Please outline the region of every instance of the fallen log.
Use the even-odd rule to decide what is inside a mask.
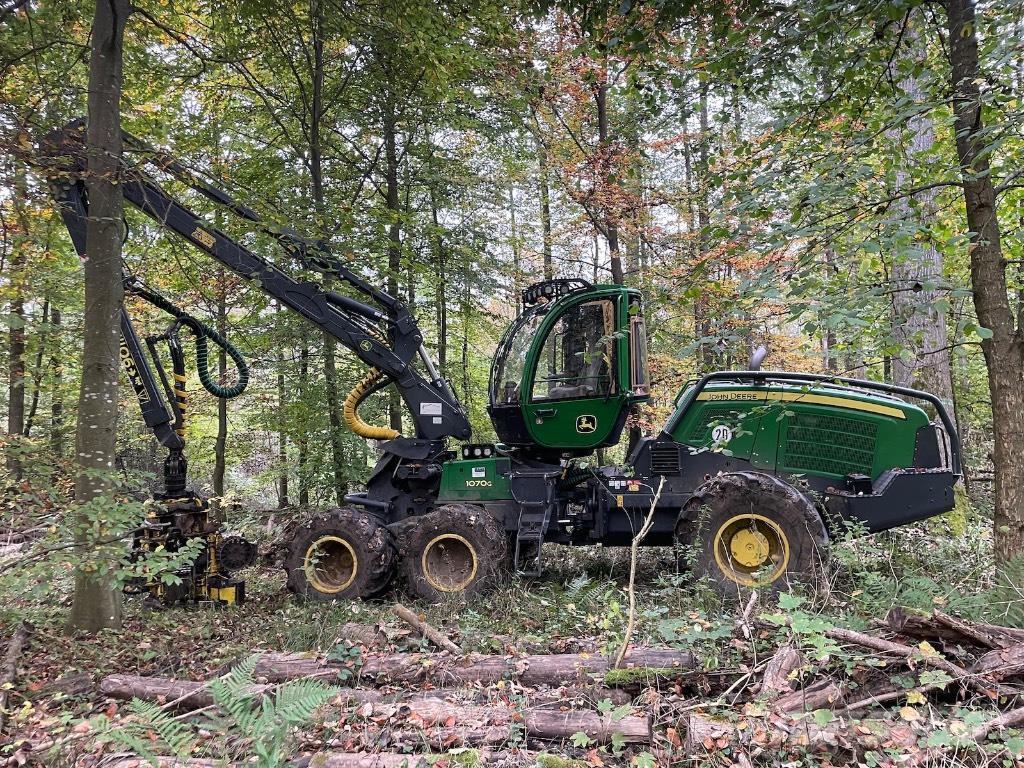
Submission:
[[[296,758],[288,764],[288,768],[426,768],[444,763],[445,754],[408,754],[392,752],[362,752],[356,753],[322,752],[309,756]],[[474,765],[501,765],[505,767],[535,765],[539,753],[528,752],[496,751],[482,750],[472,755]],[[221,768],[224,764],[220,762],[198,759],[180,759],[172,757],[157,757],[160,768]],[[104,768],[149,768],[149,762],[137,757],[121,757],[113,762],[103,763]],[[467,764],[465,752],[457,756],[451,756],[450,766]],[[235,768],[243,764],[230,764],[228,768]]]
[[[184,710],[193,710],[211,706],[214,702],[207,683],[159,677],[151,677],[123,674],[115,674],[104,677],[100,684],[100,691],[107,697],[124,700],[133,698],[165,704],[171,702],[178,708]],[[380,702],[384,696],[376,690],[357,689],[344,689],[343,697],[346,703],[358,704]],[[249,690],[254,697],[270,693],[276,686],[268,684],[255,684]]]
[[[214,703],[206,683],[161,677],[116,674],[105,677],[100,683],[100,691],[107,697],[123,700],[134,698],[164,704],[173,703],[176,709],[185,711],[206,708]],[[505,703],[499,690],[491,689],[475,689],[443,688],[387,694],[374,689],[344,688],[338,703],[360,704],[371,703],[392,703],[425,698],[466,700],[472,703],[484,704]],[[629,703],[633,698],[622,689],[599,686],[583,687],[568,686],[543,691],[530,696],[533,705],[556,704],[568,704],[574,701],[582,700],[592,704],[607,699],[617,706]],[[275,686],[268,684],[257,684],[251,689],[254,696],[272,691]]]
[[[772,704],[772,709],[777,712],[786,713],[805,711],[812,711],[818,709],[831,709],[841,705],[844,697],[844,690],[834,680],[822,680],[798,690],[787,693],[776,699]]]
[[[221,768],[225,764],[217,761],[194,758],[190,759],[184,759],[168,756],[160,756],[156,758],[159,768]],[[104,763],[102,768],[152,768],[152,763],[148,760],[137,757],[120,757],[111,762]],[[233,768],[239,764],[229,764],[228,768]]]
[[[10,691],[17,676],[17,665],[24,648],[32,631],[32,626],[27,622],[22,622],[15,630],[10,639],[0,672],[0,733],[2,733],[5,723],[7,705]]]
[[[627,743],[648,743],[652,734],[648,717],[628,716],[616,719],[591,711],[532,708],[521,711],[509,704],[493,703],[485,705],[465,704],[434,697],[412,697],[407,695],[397,702],[383,702],[381,693],[375,690],[343,689],[333,706],[354,706],[357,716],[375,724],[387,723],[389,730],[399,731],[407,724],[415,724],[419,740],[441,748],[466,745],[501,744],[510,739],[512,723],[521,723],[527,735],[542,740],[566,740],[580,730],[597,742],[606,743],[618,732]],[[110,675],[101,682],[101,692],[113,698],[141,698],[171,701],[186,709],[197,709],[212,705],[213,699],[205,683],[124,675]],[[252,688],[253,696],[269,695],[275,686],[259,685]],[[470,726],[464,730],[440,734],[429,732],[434,727],[452,728]]]
[[[996,682],[1000,682],[1008,678],[1017,676],[1024,672],[1024,643],[994,649],[981,656],[970,669],[972,673],[983,676]]]
[[[793,686],[790,678],[793,672],[805,664],[804,655],[797,649],[787,644],[779,647],[767,665],[762,678],[761,693],[770,697],[774,697],[793,691]]]
[[[925,654],[916,648],[852,630],[841,628],[830,628],[825,631],[825,635],[837,641],[852,643],[868,649],[896,655],[908,661],[919,655],[922,663],[944,671],[962,684],[973,688],[988,698],[1015,695],[1016,691],[1004,687],[993,681],[978,677],[959,665],[955,664],[937,653]]]
[[[377,625],[372,625],[349,622],[341,626],[338,635],[338,640],[354,646],[377,647],[385,647],[389,642],[387,634]]]
[[[458,655],[462,653],[461,649],[445,635],[400,603],[395,603],[392,608],[394,614],[407,623],[418,633],[438,647],[452,654]]]
[[[1008,647],[1017,644],[1024,643],[1024,630],[978,622],[972,622],[935,610],[931,616],[923,616],[908,614],[895,608],[887,617],[883,625],[900,634],[920,640],[938,641],[944,643],[971,645],[992,649]]]
[[[658,678],[672,678],[696,671],[696,661],[690,652],[659,649],[634,649],[626,655],[623,668],[612,671],[612,660],[602,655],[576,654],[529,655],[519,657],[476,655],[453,657],[449,655],[415,653],[372,655],[363,658],[360,666],[349,662],[347,668],[338,663],[306,654],[268,653],[260,657],[254,675],[269,682],[278,682],[294,678],[313,677],[332,682],[339,682],[339,672],[345,667],[355,677],[355,683],[452,686],[479,684],[487,686],[508,678],[528,687],[590,681],[599,676],[608,685],[618,685]]]
[[[66,697],[78,696],[90,693],[94,690],[92,675],[86,672],[65,675],[43,685],[39,690],[29,694],[33,701],[61,696]]]
[[[775,716],[767,718],[744,717],[737,721],[718,719],[702,713],[693,713],[685,721],[685,748],[688,755],[698,759],[706,753],[729,749],[734,761],[741,754],[752,759],[765,752],[791,751],[803,757],[806,753],[825,752],[832,756],[841,751],[859,756],[870,750],[903,750],[916,745],[918,734],[910,723],[884,720],[860,720],[839,719],[824,725],[817,725],[805,718],[793,719]],[[779,756],[772,753],[773,760]]]

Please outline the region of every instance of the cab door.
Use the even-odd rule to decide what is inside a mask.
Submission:
[[[583,299],[564,308],[555,316],[549,317],[539,330],[543,340],[535,345],[533,358],[527,365],[521,390],[527,397],[523,405],[526,427],[534,441],[546,447],[573,452],[584,452],[618,442],[628,409],[628,351],[627,334],[618,332],[625,322],[626,308],[621,294],[606,297]],[[622,385],[624,371],[626,387]]]

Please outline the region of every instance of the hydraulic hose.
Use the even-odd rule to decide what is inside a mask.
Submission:
[[[196,318],[189,315],[162,296],[136,282],[130,286],[129,290],[166,312],[191,330],[195,338],[196,360],[197,371],[203,387],[211,394],[219,398],[230,399],[238,396],[246,389],[250,375],[248,365],[240,351],[230,342],[215,330]],[[215,381],[209,369],[208,338],[228,353],[236,368],[238,378],[232,386],[222,386]]]
[[[399,432],[388,427],[375,426],[367,423],[358,415],[358,408],[367,397],[379,389],[384,376],[383,372],[374,367],[367,374],[349,393],[344,401],[342,415],[347,426],[357,435],[365,439],[382,440],[391,440],[400,436]]]

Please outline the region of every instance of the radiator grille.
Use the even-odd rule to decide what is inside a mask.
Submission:
[[[783,457],[784,466],[790,469],[843,476],[849,474],[872,474],[876,442],[877,425],[872,421],[834,416],[823,416],[804,413],[798,413],[788,422]]]
[[[680,460],[679,445],[674,443],[653,443],[650,448],[651,474],[667,475],[678,474],[680,470]]]

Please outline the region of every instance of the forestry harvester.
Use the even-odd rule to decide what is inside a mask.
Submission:
[[[409,590],[426,600],[485,591],[505,569],[536,576],[542,569],[542,544],[628,546],[653,508],[645,545],[688,545],[694,570],[725,591],[747,586],[776,587],[812,570],[828,544],[829,532],[856,520],[856,530],[878,532],[951,510],[961,469],[957,432],[942,402],[929,393],[875,382],[811,374],[752,370],[715,372],[684,385],[662,430],[632,444],[623,466],[594,466],[595,451],[617,445],[632,407],[650,398],[642,295],[634,288],[565,279],[544,281],[522,291],[523,310],[507,329],[493,357],[487,405],[498,442],[472,442],[469,420],[450,385],[437,370],[407,304],[371,284],[318,243],[265,223],[256,213],[168,157],[126,134],[121,188],[126,201],[329,334],[367,365],[369,371],[344,402],[344,420],[357,435],[380,442],[381,456],[359,493],[294,529],[287,547],[288,587],[305,598],[328,600],[375,596],[401,574]],[[244,363],[227,341],[128,276],[125,287],[169,312],[176,320],[163,339],[171,348],[175,382],[168,386],[151,339],[149,348],[169,396],[165,405],[128,315],[122,315],[122,357],[149,426],[168,450],[162,510],[138,534],[136,547],[176,546],[199,535],[206,544],[203,556],[172,596],[156,583],[145,586],[159,598],[228,601],[240,599],[242,583],[228,575],[252,561],[253,547],[240,537],[224,537],[208,518],[206,502],[186,486],[183,436],[185,371],[177,331],[186,327],[196,338],[200,380],[217,397],[239,395],[247,375]],[[47,137],[44,164],[75,246],[84,256],[87,209],[83,123],[78,121]],[[276,240],[291,260],[346,287],[348,294],[327,286],[327,280],[295,277],[225,234],[164,191],[156,177],[168,174]],[[408,409],[412,435],[369,425],[357,414],[361,402],[386,386],[396,387]],[[206,338],[231,351],[241,377],[234,387],[215,386],[206,371]]]

